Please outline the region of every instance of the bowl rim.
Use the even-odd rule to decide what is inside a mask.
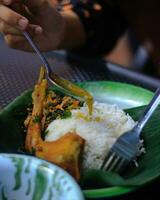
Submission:
[[[79,200],[84,200],[84,197],[83,192],[78,184],[74,178],[66,171],[57,165],[42,159],[36,157],[31,155],[22,154],[14,153],[0,153],[0,158],[4,159],[3,158],[5,157],[10,158],[10,157],[27,159],[27,158],[32,159],[33,162],[31,162],[32,164],[36,164],[36,166],[39,162],[43,164],[47,164],[44,166],[50,170],[55,170],[53,171],[57,170],[61,173],[66,176],[68,181],[71,183],[73,188],[74,188],[75,192],[79,198]],[[34,163],[34,161],[35,161],[37,162]],[[49,171],[48,172],[49,174]]]

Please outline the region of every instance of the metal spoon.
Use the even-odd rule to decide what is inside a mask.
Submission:
[[[86,101],[87,104],[89,109],[89,112],[91,115],[92,109],[93,98],[90,93],[69,81],[63,78],[52,72],[51,68],[46,58],[41,52],[28,33],[24,31],[23,33],[25,37],[37,54],[41,60],[44,65],[46,69],[47,75],[50,82],[56,86],[59,90],[68,95],[73,96],[83,101]]]

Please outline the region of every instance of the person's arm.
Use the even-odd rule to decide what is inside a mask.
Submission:
[[[24,30],[28,31],[34,39],[34,40],[42,51],[47,51],[56,49],[60,49],[79,50],[80,53],[84,53],[86,55],[92,55],[101,56],[112,50],[116,44],[118,39],[125,31],[127,26],[125,20],[117,10],[113,6],[108,3],[108,0],[89,0],[87,1],[71,0],[69,4],[62,6],[62,9],[59,13],[56,8],[58,4],[56,3],[63,1],[51,0],[29,0],[25,1],[25,5],[27,9],[25,14],[23,16],[15,12],[7,7],[7,5],[12,7],[15,2],[22,6],[22,0],[7,0],[11,3],[5,3],[5,0],[0,0],[0,32],[3,32],[6,41],[11,47],[29,51],[32,50],[31,48],[23,36],[21,31]],[[21,18],[23,21],[19,22]]]
[[[84,44],[85,40],[85,32],[81,23],[78,16],[71,10],[59,12],[57,10],[57,5],[56,0],[29,0],[25,1],[25,8],[21,0],[12,0],[4,1],[0,0],[0,30],[4,35],[7,44],[13,48],[15,48],[27,51],[32,51],[32,49],[28,43],[23,36],[22,31],[27,31],[32,36],[34,40],[42,51],[46,51],[58,49],[73,49],[78,47]],[[23,15],[19,14],[23,11]]]

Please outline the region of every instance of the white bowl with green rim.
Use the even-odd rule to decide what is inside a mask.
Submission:
[[[50,163],[37,158],[25,155],[11,154],[0,154],[0,199],[3,200],[9,199],[8,200],[14,199],[19,200],[60,200],[84,200],[82,193],[80,188],[74,179],[65,171],[59,167]]]

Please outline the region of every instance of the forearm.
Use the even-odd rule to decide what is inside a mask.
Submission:
[[[49,51],[59,49],[76,49],[81,47],[85,42],[85,32],[78,16],[71,10],[65,10],[64,6],[61,12],[57,10],[58,5],[55,0],[51,1],[52,0],[42,0],[44,1],[31,0],[25,1],[25,11],[22,15],[16,8],[16,12],[7,6],[13,7],[17,2],[16,6],[21,7],[23,2],[20,0],[11,0],[10,4],[1,3],[1,0],[0,1],[0,30],[4,35],[5,41],[10,47],[26,51],[33,51],[29,44],[26,40],[21,31],[27,31],[34,40],[34,41],[38,46],[41,51]],[[23,25],[21,22],[22,19],[23,21]],[[25,25],[24,23],[25,19]]]

